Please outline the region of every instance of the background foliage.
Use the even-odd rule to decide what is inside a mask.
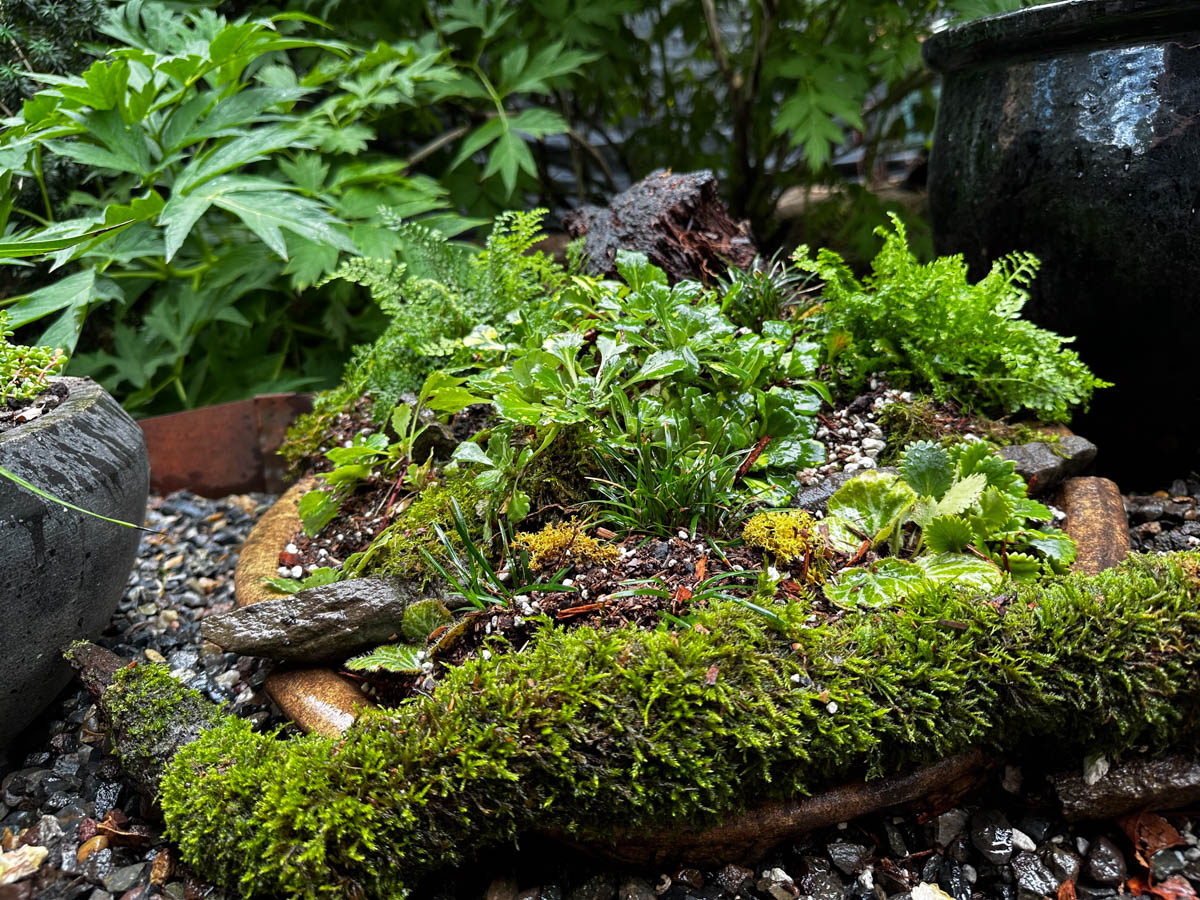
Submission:
[[[867,190],[887,174],[894,150],[921,145],[932,123],[935,87],[919,60],[919,39],[942,22],[1019,5],[1020,0],[763,0],[757,3],[548,0],[347,3],[340,0],[294,0],[281,4],[5,0],[0,25],[0,181],[3,240],[72,242],[32,265],[0,268],[0,300],[27,343],[36,339],[75,351],[71,372],[96,376],[132,410],[145,413],[226,400],[260,391],[310,388],[332,383],[354,344],[375,336],[385,321],[360,288],[341,280],[314,287],[350,253],[397,264],[407,258],[404,238],[388,225],[415,218],[453,238],[507,208],[542,204],[555,211],[603,198],[657,167],[716,169],[736,215],[748,217],[765,248],[802,237],[865,257],[871,230],[894,203]],[[785,188],[837,185],[825,204],[808,203],[799,232],[774,216]]]

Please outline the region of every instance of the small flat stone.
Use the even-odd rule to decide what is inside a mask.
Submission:
[[[1123,853],[1113,841],[1106,837],[1100,837],[1092,844],[1086,860],[1084,872],[1087,878],[1100,885],[1115,886],[1124,884],[1127,877],[1127,865]]]
[[[966,829],[969,817],[967,812],[963,809],[955,808],[939,815],[934,821],[934,841],[940,848],[945,848]]]
[[[1010,861],[1013,851],[1013,830],[1003,813],[993,810],[981,810],[971,819],[971,840],[976,849],[993,865],[1002,865]]]
[[[1056,877],[1035,854],[1027,852],[1020,852],[1012,859],[1012,866],[1019,887],[1032,893],[1040,896],[1055,895],[1061,882]]]
[[[106,890],[114,894],[124,893],[137,885],[146,873],[146,866],[143,862],[114,870],[103,879],[103,883]]]
[[[228,651],[292,662],[323,662],[343,658],[349,654],[379,645],[398,632],[405,608],[413,601],[428,596],[415,582],[389,581],[371,578],[363,578],[306,589],[290,595],[245,606],[227,613],[216,614],[203,619],[201,630],[203,636]]]

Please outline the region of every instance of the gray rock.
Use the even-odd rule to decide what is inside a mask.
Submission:
[[[907,856],[909,852],[903,833],[895,824],[888,822],[885,825],[885,831],[887,839],[889,852],[893,857],[900,858]]]
[[[569,900],[615,900],[617,893],[617,886],[611,875],[604,874],[598,874],[572,889],[569,895]]]
[[[1000,448],[1000,454],[1015,464],[1016,470],[1027,482],[1029,496],[1038,496],[1046,494],[1064,480],[1079,474],[1094,460],[1097,450],[1095,445],[1080,436],[1066,436],[1052,443],[1040,441]]]
[[[800,886],[803,892],[813,900],[844,900],[846,891],[844,886],[839,878],[831,873],[823,872],[811,872],[802,878]]]
[[[969,816],[965,810],[958,808],[954,808],[938,816],[934,821],[934,840],[938,847],[945,848],[957,837],[964,832],[967,825]]]
[[[519,890],[519,886],[516,880],[510,876],[498,876],[490,883],[485,893],[485,900],[515,900]]]
[[[869,854],[868,849],[863,845],[840,841],[831,844],[826,848],[831,860],[837,868],[847,875],[853,875],[862,868]]]
[[[1175,849],[1164,849],[1154,854],[1150,859],[1151,874],[1154,881],[1162,881],[1184,870],[1187,861],[1181,852]]]
[[[1012,867],[1016,877],[1018,887],[1038,896],[1044,896],[1055,894],[1061,882],[1056,877],[1035,854],[1027,852],[1020,852],[1012,859]]]
[[[385,642],[399,631],[404,610],[411,603],[428,595],[415,583],[366,578],[334,583],[301,591],[295,594],[254,604],[205,618],[201,626],[202,636],[227,650],[245,655],[262,656],[290,662],[323,662],[343,659],[350,654]]]
[[[791,503],[794,508],[806,509],[812,511],[825,511],[828,499],[847,482],[863,472],[859,471],[850,472],[840,471],[830,475],[820,482],[800,490]],[[893,467],[882,467],[874,471],[890,474],[898,474],[898,470]]]
[[[1042,858],[1049,870],[1062,882],[1076,880],[1083,864],[1077,855],[1064,847],[1052,845],[1042,851]]]
[[[1066,818],[1070,820],[1114,818],[1137,809],[1174,809],[1200,802],[1200,761],[1180,755],[1151,759],[1132,759],[1112,766],[1106,775],[1093,785],[1087,785],[1081,774],[1074,772],[1055,776],[1053,781]]]
[[[1013,851],[1013,830],[1003,813],[993,810],[982,810],[973,817],[971,825],[971,840],[976,849],[993,865],[1003,865],[1011,859]]]
[[[146,863],[140,863],[116,869],[106,876],[103,880],[104,888],[115,895],[131,889],[141,881],[146,871]]]
[[[728,893],[735,894],[744,890],[748,880],[753,879],[753,871],[732,863],[725,866],[716,873],[716,882]]]
[[[623,880],[618,889],[618,900],[655,900],[656,894],[649,882],[642,878],[636,877],[630,877]]]

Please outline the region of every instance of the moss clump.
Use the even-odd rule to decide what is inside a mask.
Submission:
[[[529,552],[529,567],[533,570],[558,569],[580,561],[592,564],[612,565],[621,557],[618,548],[608,543],[602,542],[586,534],[578,520],[574,518],[568,521],[549,524],[536,534],[520,533],[512,542],[511,547]]]
[[[169,674],[168,666],[157,664],[134,664],[118,670],[110,687],[106,689],[101,704],[108,718],[110,735],[126,770],[142,783],[151,786],[157,785],[162,773],[163,761],[169,759],[178,747],[193,740],[199,733],[221,721],[223,717],[218,707],[195,690],[185,688]]]
[[[449,472],[444,479],[426,488],[397,519],[380,534],[365,551],[351,555],[342,567],[342,578],[364,577],[368,574],[415,579],[427,582],[431,576],[423,550],[440,559],[444,559],[444,548],[433,525],[442,528],[452,542],[457,544],[459,539],[454,526],[454,506],[456,502],[474,538],[482,537],[487,498],[475,484],[471,472]]]
[[[964,438],[964,432],[950,429],[947,423],[957,423],[971,433],[979,435],[997,447],[1009,446],[1037,441],[1048,443],[1052,448],[1056,448],[1060,440],[1060,435],[1025,423],[1008,423],[973,415],[958,415],[929,397],[921,396],[908,403],[890,402],[879,411],[878,423],[884,432],[887,445],[878,461],[884,465],[895,465],[901,457],[905,448],[917,441],[928,440],[946,445],[961,442]]]
[[[768,553],[780,564],[788,564],[799,559],[804,562],[804,580],[811,584],[820,584],[826,581],[830,573],[829,551],[815,519],[809,512],[801,510],[774,510],[757,513],[744,523],[742,537],[748,545],[761,549]]]
[[[595,442],[584,425],[564,426],[543,453],[533,460],[521,478],[521,485],[530,495],[530,508],[536,517],[541,510],[553,510],[559,514],[590,499],[591,495],[591,483],[589,477],[600,474],[593,453]],[[546,435],[538,432],[528,442],[537,448]]]
[[[676,632],[545,628],[524,651],[477,659],[449,672],[433,697],[418,697],[391,711],[365,714],[340,741],[311,737],[284,742],[230,719],[178,753],[163,782],[161,799],[170,834],[199,873],[246,895],[401,897],[423,870],[458,861],[467,848],[509,839],[531,827],[554,828],[587,840],[614,828],[663,828],[710,823],[747,803],[808,792],[854,773],[878,777],[976,746],[1016,751],[1053,741],[1062,754],[1117,753],[1143,744],[1164,749],[1195,737],[1200,723],[1200,620],[1196,555],[1136,558],[1097,577],[1070,576],[1046,585],[1017,585],[1005,609],[949,587],[925,589],[896,610],[853,610],[838,622],[804,628],[804,604],[783,606],[784,635],[768,629],[762,619],[736,605],[718,603],[697,613],[700,628]]]

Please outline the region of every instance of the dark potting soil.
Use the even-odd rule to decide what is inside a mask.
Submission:
[[[1001,766],[984,787],[953,809],[917,808],[901,814],[867,816],[784,844],[759,859],[744,859],[720,868],[694,868],[672,861],[645,869],[620,866],[535,838],[523,839],[519,852],[510,847],[482,851],[471,865],[431,874],[413,896],[441,900],[733,900],[795,900],[942,900],[921,884],[934,885],[955,900],[1032,900],[1041,897],[1093,900],[1190,898],[1200,885],[1200,819],[1186,812],[1123,821],[1126,827],[1148,829],[1171,842],[1139,861],[1132,841],[1120,823],[1065,824],[1041,771]],[[73,685],[0,756],[0,846],[8,852],[22,842],[50,850],[34,875],[0,886],[0,900],[138,900],[224,897],[179,863],[151,806],[136,794],[106,750],[89,696]],[[145,536],[125,597],[99,642],[130,659],[165,660],[177,677],[264,729],[283,721],[260,688],[270,663],[223,652],[199,639],[198,624],[203,615],[232,608],[236,554],[254,520],[273,498],[257,496],[208,500],[181,493],[152,501],[146,524],[168,534]],[[1163,515],[1163,533],[1180,530]],[[672,554],[685,555],[672,539]]]
[[[49,384],[45,389],[32,399],[26,400],[7,399],[0,407],[0,433],[35,419],[56,408],[65,400],[69,393],[67,385],[62,382],[56,381]]]

